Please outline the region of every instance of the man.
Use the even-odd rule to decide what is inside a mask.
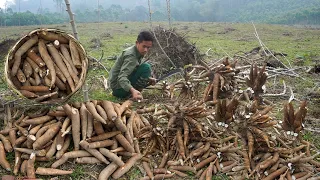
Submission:
[[[122,98],[127,98],[131,96],[134,100],[139,100],[144,98],[141,93],[142,89],[146,87],[151,84],[154,85],[156,81],[154,78],[151,78],[151,68],[150,64],[146,63],[141,63],[142,59],[152,46],[153,42],[153,37],[151,33],[147,31],[143,31],[139,33],[139,34],[135,45],[124,50],[123,50],[121,54],[117,59],[109,74],[109,83],[112,90],[112,94],[117,97]]]

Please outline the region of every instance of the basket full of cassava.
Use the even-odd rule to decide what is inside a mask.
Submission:
[[[85,50],[79,42],[71,35],[56,29],[38,29],[31,32],[19,40],[9,52],[5,64],[5,75],[8,86],[17,93],[22,96],[33,100],[36,102],[49,104],[54,103],[60,103],[64,102],[80,89],[85,80],[88,65],[88,61]]]

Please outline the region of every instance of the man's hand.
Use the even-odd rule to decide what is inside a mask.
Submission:
[[[135,100],[139,100],[143,99],[143,97],[140,91],[137,90],[133,88],[131,88],[130,91],[132,95],[132,99]]]
[[[155,85],[156,83],[156,79],[151,77],[149,79],[149,85]]]

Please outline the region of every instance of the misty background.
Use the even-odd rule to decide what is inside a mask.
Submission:
[[[281,24],[303,24],[316,25],[320,24],[320,0],[232,0],[150,0],[151,17],[153,21],[168,21],[168,17],[173,21],[186,21],[215,22],[247,22]],[[65,10],[65,0],[1,0],[0,17],[0,26],[28,25],[55,24],[64,23],[68,23],[69,19],[68,15]],[[122,21],[149,21],[150,15],[149,11],[148,0],[70,0],[72,10],[75,14],[76,22],[99,22]],[[170,6],[168,9],[168,2]]]

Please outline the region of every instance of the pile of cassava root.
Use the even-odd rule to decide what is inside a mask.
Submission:
[[[106,164],[106,168],[100,172],[99,179],[120,178],[135,165],[139,166],[144,180],[151,179],[170,179],[185,178],[189,176],[198,179],[212,179],[213,175],[224,174],[232,179],[259,179],[268,180],[279,179],[288,180],[307,179],[311,180],[319,179],[320,163],[318,159],[319,151],[312,143],[303,139],[303,131],[307,109],[307,101],[302,101],[298,107],[292,100],[285,102],[282,109],[283,116],[280,120],[273,117],[273,109],[277,106],[263,97],[264,86],[268,76],[265,66],[259,67],[255,64],[250,67],[246,76],[240,77],[241,68],[237,68],[236,63],[225,59],[222,64],[202,66],[197,65],[190,67],[191,71],[185,71],[183,78],[171,84],[163,83],[154,88],[164,92],[168,97],[166,103],[152,104],[139,104],[140,107],[134,110],[130,99],[119,104],[108,101],[101,101],[93,100],[89,102],[66,104],[60,107],[37,114],[33,113],[25,113],[9,120],[4,130],[0,131],[0,136],[3,146],[0,144],[2,167],[10,171],[11,167],[5,160],[5,152],[15,151],[14,174],[26,172],[27,178],[34,178],[35,174],[48,175],[58,175],[72,173],[72,171],[58,169],[66,161],[74,159],[76,163]],[[40,167],[34,171],[34,161],[48,161],[56,159],[51,165],[50,170]],[[198,96],[194,94],[194,87],[203,87]],[[73,147],[68,153],[69,146]]]
[[[9,87],[15,90],[20,94],[27,98],[35,100],[37,102],[52,102],[66,99],[81,87],[86,73],[87,61],[84,50],[80,44],[70,35],[55,30],[39,29],[30,33],[19,41],[17,43],[10,52],[6,64],[6,76]]]
[[[64,175],[71,174],[73,170],[62,170],[57,168],[66,162],[71,159],[75,159],[76,163],[82,164],[86,163],[91,164],[104,163],[107,167],[99,174],[99,179],[107,179],[110,175],[115,179],[119,178],[127,172],[139,159],[144,159],[140,153],[138,142],[132,133],[136,134],[140,128],[144,127],[148,122],[140,117],[135,111],[128,109],[133,102],[128,100],[121,105],[107,101],[94,101],[83,103],[66,104],[53,110],[49,110],[36,114],[23,114],[16,120],[12,120],[8,122],[6,127],[0,133],[0,162],[1,166],[8,171],[11,171],[12,167],[7,161],[5,152],[10,152],[14,151],[15,157],[13,168],[14,175],[24,175],[28,178],[36,178],[36,175]],[[35,161],[52,161],[56,159],[50,168],[42,167],[34,168]],[[69,146],[73,146],[72,151],[68,151]]]

